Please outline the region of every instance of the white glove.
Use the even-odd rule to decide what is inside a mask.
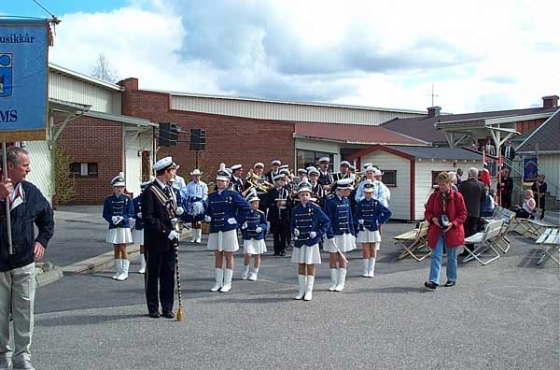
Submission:
[[[358,222],[358,224],[363,225],[364,225],[364,220],[363,219],[359,219]]]
[[[231,217],[232,218],[228,218],[227,222],[231,225],[233,225],[237,224],[237,220],[235,218]]]
[[[177,207],[175,211],[175,212],[177,216],[181,216],[184,212],[184,209],[181,207]]]
[[[247,222],[244,222],[241,227],[241,229],[247,229],[248,225]]]
[[[172,241],[176,239],[179,239],[179,234],[174,230],[172,230],[168,235],[168,239]]]
[[[118,218],[117,223],[121,223],[124,219],[124,217],[122,216],[118,216]]]
[[[112,216],[112,217],[111,219],[113,224],[116,224],[117,223],[119,218],[117,217],[119,216]]]
[[[263,231],[262,227],[259,226],[255,229],[256,233],[261,233]]]
[[[142,212],[138,212],[140,213],[137,213],[137,217],[140,218],[142,218]]]
[[[317,235],[318,234],[314,231],[311,231],[309,234],[309,238],[312,239],[314,239]]]
[[[296,236],[296,237],[300,235],[300,232],[296,227],[293,232],[294,236]]]
[[[204,217],[204,221],[207,223],[210,223],[212,219],[211,216],[207,215]]]

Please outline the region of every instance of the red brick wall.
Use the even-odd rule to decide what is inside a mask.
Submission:
[[[98,163],[98,177],[76,177],[76,197],[72,204],[102,204],[106,196],[110,195],[111,191],[110,183],[112,178],[122,171],[124,158],[122,144],[123,136],[122,125],[116,122],[88,117],[83,117],[73,120],[65,127],[57,141],[58,148],[72,157],[72,162],[87,163]],[[56,117],[55,122],[61,122],[62,118]],[[60,123],[54,123],[56,127]]]
[[[198,128],[206,130],[206,149],[199,152],[199,168],[204,172],[203,181],[211,181],[220,163],[224,162],[228,166],[239,163],[243,165],[246,173],[257,162],[263,162],[267,168],[272,159],[277,158],[293,167],[295,145],[293,137],[294,127],[293,123],[280,121],[260,120],[174,110],[169,109],[170,103],[170,96],[164,93],[150,92],[135,89],[137,85],[132,78],[121,83],[128,88],[123,97],[122,114],[148,119],[155,123],[164,122],[172,122],[178,124],[184,134],[179,134],[179,140],[190,141],[190,128]],[[179,142],[176,147],[161,147],[156,155],[158,159],[168,155],[173,156],[174,160],[181,166],[178,173],[188,181],[190,177],[189,172],[195,167],[195,152],[189,149],[189,142]]]

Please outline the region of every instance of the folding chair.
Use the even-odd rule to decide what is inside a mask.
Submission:
[[[430,248],[427,247],[427,243],[426,238],[429,225],[427,221],[422,221],[417,228],[393,237],[396,245],[402,247],[403,251],[397,258],[397,260],[410,256],[419,262],[430,256],[432,252]],[[423,248],[427,248],[427,252],[423,254],[418,254],[418,251]]]
[[[528,232],[538,238],[545,230],[546,229],[550,229],[559,228],[559,226],[539,220],[535,219],[529,219],[528,222]]]
[[[507,238],[507,234],[511,231],[515,224],[514,219],[515,221],[516,214],[509,210],[504,210],[502,213],[502,218],[504,221],[501,232],[496,239],[494,243],[504,254],[507,253],[510,247],[510,240]]]
[[[505,220],[503,219],[490,222],[486,225],[484,231],[475,234],[465,239],[465,244],[474,244],[478,246],[472,251],[466,248],[465,249],[469,255],[465,257],[462,261],[463,264],[468,262],[474,259],[483,265],[486,265],[500,257],[500,254],[496,248],[496,240],[500,234]],[[486,259],[482,260],[482,254],[490,250],[491,255]]]
[[[541,235],[536,241],[536,242],[542,250],[542,255],[537,263],[538,265],[542,263],[549,258],[556,262],[560,267],[560,261],[553,254],[554,252],[558,253],[560,250],[560,230],[556,229],[546,229]]]
[[[525,234],[532,234],[531,229],[528,218],[517,218],[517,216],[514,220],[514,225],[512,229],[514,231],[520,235],[525,237]]]

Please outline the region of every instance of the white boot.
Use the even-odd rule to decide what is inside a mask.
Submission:
[[[340,268],[338,271],[339,273],[338,280],[338,284],[335,289],[337,292],[341,292],[344,288],[345,287],[345,283],[347,271],[348,270],[344,268]]]
[[[329,291],[334,292],[337,285],[338,273],[336,268],[331,268],[330,270],[331,284],[329,288],[328,289]]]
[[[252,281],[256,281],[257,279],[257,277],[259,270],[260,269],[254,268],[249,275],[249,280]]]
[[[233,270],[231,269],[226,269],[224,275],[224,283],[220,291],[220,292],[225,293],[229,292],[231,290],[232,284]]]
[[[145,254],[140,254],[141,260],[140,259],[141,264],[140,269],[138,271],[139,274],[144,274],[146,269],[146,263]]]
[[[122,259],[124,260],[121,260],[122,265],[121,268],[121,273],[117,278],[117,280],[122,281],[126,280],[128,278],[128,274],[130,263],[131,262],[127,259]]]
[[[373,257],[369,259],[368,270],[368,277],[374,278],[374,273],[376,258]]]
[[[201,243],[202,229],[196,229],[196,238],[195,243],[199,244]]]
[[[223,282],[224,273],[223,269],[219,268],[216,268],[215,271],[215,284],[210,290],[210,291],[215,292],[219,291],[222,286]]]
[[[196,242],[197,234],[197,230],[199,229],[191,229],[192,231],[192,236],[190,241],[191,243],[195,243]]]
[[[122,260],[120,259],[115,259],[114,261],[115,271],[114,276],[113,274],[112,279],[116,280],[121,273],[122,265]]]
[[[313,288],[315,279],[315,276],[310,275],[308,276],[307,277],[307,281],[305,294],[303,299],[306,301],[311,301],[312,299]]]
[[[298,294],[294,299],[298,300],[302,300],[304,297],[306,289],[306,276],[304,275],[298,275],[299,290]]]
[[[247,266],[244,266],[242,271],[241,278],[243,280],[247,280],[249,275],[249,265],[245,265]]]
[[[369,259],[363,259],[363,272],[362,276],[367,278],[368,276],[369,278]]]

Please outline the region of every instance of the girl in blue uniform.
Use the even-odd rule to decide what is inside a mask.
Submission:
[[[210,228],[207,248],[214,251],[215,257],[215,272],[216,278],[214,286],[211,289],[212,292],[229,292],[231,288],[234,264],[233,253],[239,249],[237,234],[237,229],[239,226],[238,219],[242,213],[251,210],[250,206],[247,202],[238,192],[227,189],[230,178],[230,174],[225,169],[225,164],[222,163],[216,177],[216,190],[209,195],[208,200],[208,206],[206,211],[205,222],[210,223]],[[224,272],[223,268],[224,255],[226,262],[226,268]]]
[[[329,291],[335,291],[339,292],[344,290],[347,271],[347,260],[344,254],[355,249],[355,237],[354,224],[352,220],[352,211],[350,207],[350,201],[348,198],[353,187],[354,180],[350,178],[337,180],[336,193],[329,196],[326,200],[324,208],[325,213],[331,221],[331,227],[327,232],[327,240],[324,245],[324,250],[329,252],[329,262],[331,281]]]
[[[356,206],[354,218],[356,223],[357,237],[357,241],[362,244],[363,264],[363,277],[374,277],[374,271],[377,252],[380,248],[381,242],[381,236],[379,230],[379,226],[387,221],[391,215],[391,211],[380,202],[374,199],[373,196],[375,185],[369,180],[367,180],[363,186],[363,191],[365,198],[358,202]]]
[[[308,301],[312,300],[312,295],[315,278],[315,274],[314,265],[321,263],[319,244],[321,237],[330,227],[330,221],[321,208],[310,201],[311,195],[311,188],[309,182],[301,182],[298,187],[298,196],[300,200],[299,204],[294,207],[290,225],[291,232],[294,236],[294,246],[291,261],[298,264],[298,277],[299,291],[295,299]]]
[[[132,233],[133,243],[140,245],[140,268],[138,271],[139,274],[144,274],[146,269],[146,264],[144,244],[144,224],[142,220],[142,212],[141,207],[143,192],[147,185],[149,185],[153,180],[145,182],[140,185],[141,192],[138,196],[133,199],[134,211],[135,224]]]
[[[259,209],[259,198],[255,191],[247,195],[247,200],[251,206],[251,210],[243,214],[241,218],[243,240],[244,258],[244,267],[242,273],[242,280],[248,279],[256,282],[260,266],[261,258],[261,254],[267,251],[265,240],[267,225],[265,213]],[[254,266],[253,270],[249,272],[252,257],[254,257]]]
[[[103,211],[103,217],[109,224],[109,230],[106,237],[106,242],[112,244],[114,248],[115,269],[115,273],[112,278],[118,280],[122,281],[127,279],[130,262],[128,258],[126,246],[133,242],[129,220],[134,216],[134,207],[132,199],[124,193],[125,186],[124,173],[121,172],[118,176],[114,177],[111,182],[113,189],[113,195],[109,196],[105,199]]]

